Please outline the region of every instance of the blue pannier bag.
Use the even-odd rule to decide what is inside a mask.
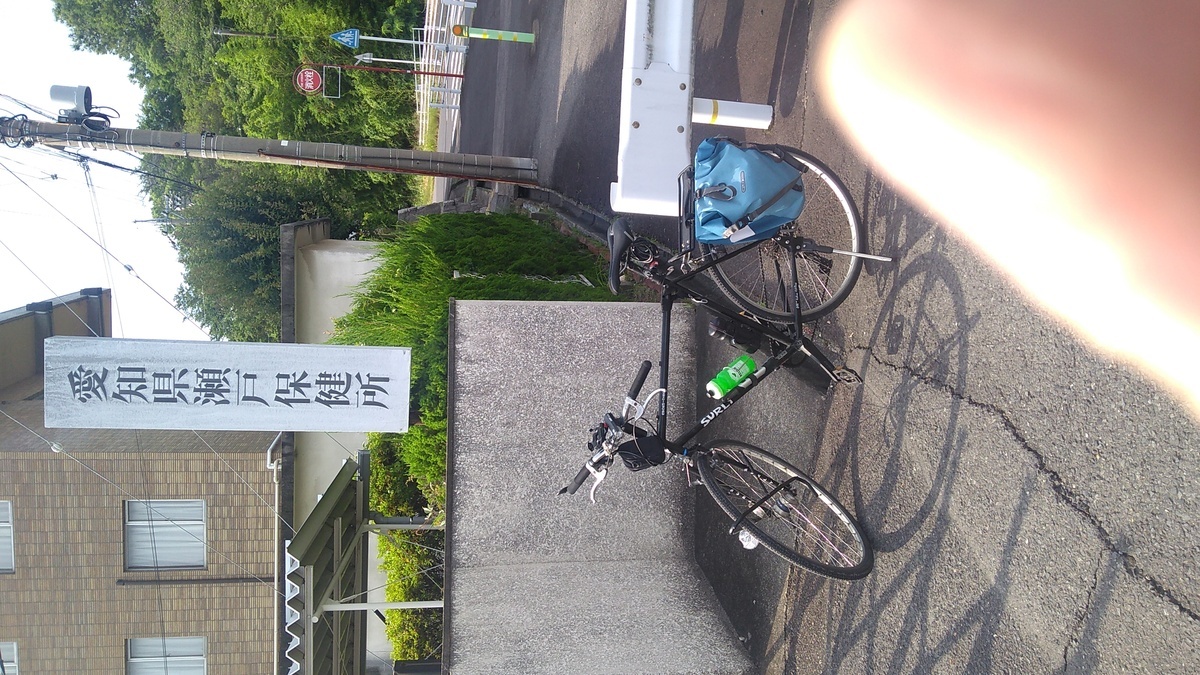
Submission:
[[[698,242],[711,245],[723,245],[752,242],[772,237],[782,226],[799,217],[805,202],[800,166],[783,148],[743,143],[724,137],[714,137],[703,140],[696,151],[694,167],[693,186],[695,235]]]

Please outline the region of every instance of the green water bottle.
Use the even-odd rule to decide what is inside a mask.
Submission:
[[[752,358],[748,355],[741,355],[723,369],[706,385],[707,395],[714,399],[722,399],[756,370],[757,366]]]

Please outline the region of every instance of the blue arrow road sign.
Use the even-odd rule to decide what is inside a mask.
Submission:
[[[359,45],[359,37],[360,31],[355,28],[351,28],[333,34],[329,37],[335,41],[351,49],[357,49]]]

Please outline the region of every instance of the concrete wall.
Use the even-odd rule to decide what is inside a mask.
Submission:
[[[556,494],[584,464],[588,432],[604,411],[618,408],[642,359],[658,360],[660,315],[657,304],[501,302],[458,301],[452,326],[449,550],[447,556],[447,640],[443,657],[449,672],[459,675],[482,673],[746,673],[753,667],[695,562],[692,544],[693,492],[686,488],[680,467],[672,464],[632,474],[618,463],[597,493],[597,505],[589,503],[586,487],[574,496]],[[695,396],[692,310],[676,307],[672,335],[672,413],[677,425],[692,420]],[[653,370],[645,392],[658,381]]]
[[[352,299],[350,294],[377,265],[373,259],[377,247],[374,243],[325,239],[306,245],[296,253],[296,342],[307,344],[322,344],[328,341],[334,328],[334,319],[342,316],[349,311]],[[295,489],[295,521],[302,523],[315,505],[317,495],[322,493],[341,466],[344,459],[355,459],[365,440],[365,433],[296,433],[297,455]]]
[[[296,275],[296,339],[298,343],[319,344],[327,342],[334,328],[334,320],[349,312],[352,301],[351,293],[377,265],[374,258],[378,245],[372,242],[319,239],[321,234],[312,237],[311,228],[306,228],[304,236],[297,236]],[[302,523],[315,507],[317,495],[323,493],[345,458],[353,459],[365,441],[365,433],[296,433],[295,505],[295,522]],[[382,623],[368,613],[367,663],[390,664],[391,645],[384,632]],[[378,559],[377,537],[368,535],[368,559],[372,561],[368,569],[367,589],[376,589],[366,597],[367,601],[383,601],[386,579],[374,562]]]
[[[327,341],[333,329],[333,320],[344,315],[349,311],[352,299],[349,295],[378,264],[373,259],[378,245],[371,242],[326,239],[300,248],[296,259],[297,311],[296,342],[310,344],[321,344]]]

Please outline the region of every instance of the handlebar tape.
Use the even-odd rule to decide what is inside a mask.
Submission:
[[[648,360],[643,361],[626,398],[636,399],[642,388],[653,364]]]

